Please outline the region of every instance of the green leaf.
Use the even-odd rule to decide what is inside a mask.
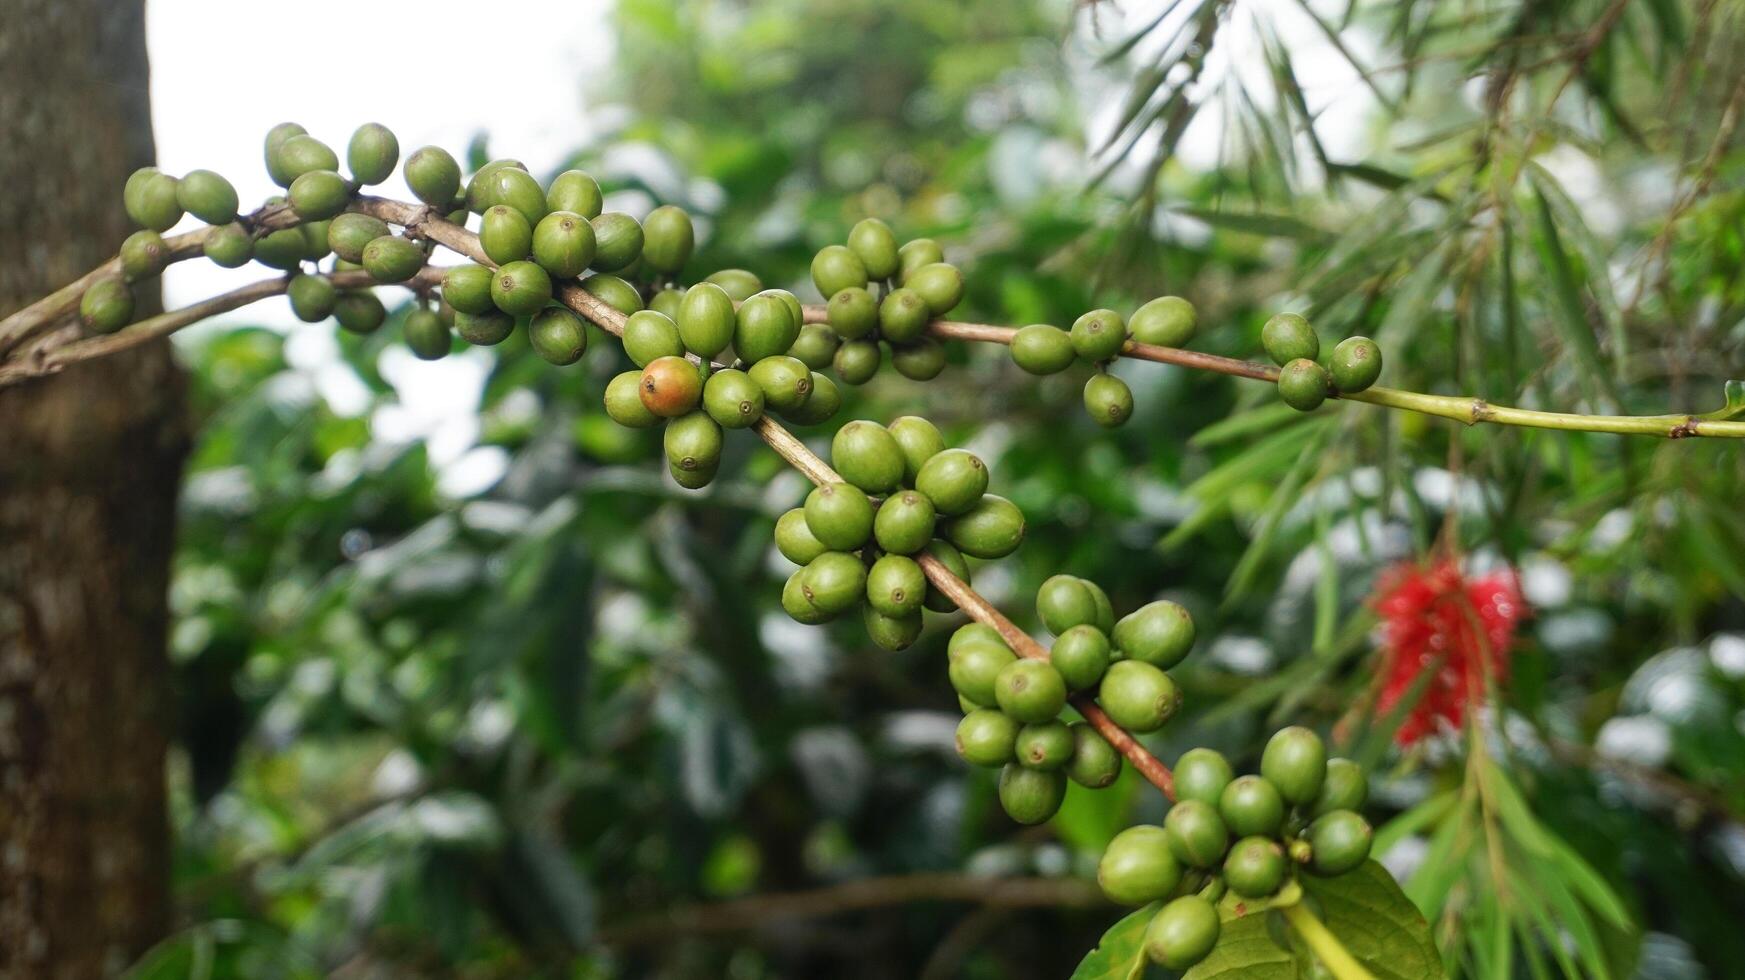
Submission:
[[[1318,241],[1327,237],[1327,231],[1293,216],[1273,213],[1235,213],[1197,207],[1184,206],[1172,209],[1174,213],[1191,217],[1219,229],[1267,237],[1274,237],[1310,241]]]
[[[1320,918],[1354,956],[1380,980],[1428,980],[1445,977],[1442,960],[1432,940],[1427,921],[1386,870],[1373,859],[1351,873],[1333,878],[1302,877],[1305,892],[1319,904]]]
[[[1536,215],[1539,233],[1536,242],[1540,265],[1548,275],[1558,316],[1553,318],[1577,355],[1577,359],[1588,379],[1615,404],[1618,400],[1611,376],[1606,372],[1598,343],[1586,315],[1573,265],[1564,249],[1550,205],[1543,191],[1535,187]]]
[[[1729,380],[1724,383],[1725,406],[1721,409],[1706,414],[1702,417],[1709,420],[1724,421],[1736,418],[1745,414],[1745,381]],[[1203,429],[1201,435],[1207,431]]]
[[[1252,914],[1237,918],[1225,918],[1221,908],[1222,927],[1217,945],[1209,955],[1184,975],[1184,980],[1296,980],[1303,975],[1293,954],[1275,941],[1267,922],[1268,914]]]
[[[1135,980],[1144,974],[1147,962],[1143,947],[1144,934],[1152,918],[1161,906],[1162,902],[1153,902],[1125,916],[1106,931],[1096,946],[1082,961],[1071,976],[1070,980]]]

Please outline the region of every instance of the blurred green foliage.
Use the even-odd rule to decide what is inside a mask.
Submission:
[[[717,484],[693,495],[666,481],[651,437],[612,426],[597,409],[605,380],[629,364],[603,337],[577,368],[551,369],[515,340],[425,367],[388,343],[398,322],[372,339],[338,335],[336,357],[262,329],[224,331],[187,346],[202,437],[187,485],[173,600],[183,742],[175,773],[181,931],[137,968],[140,976],[1065,977],[1118,912],[1063,889],[1059,908],[984,909],[927,901],[713,930],[721,901],[926,871],[1082,880],[1116,829],[1161,818],[1163,801],[1129,774],[1108,794],[1073,789],[1060,817],[1036,831],[1014,827],[950,748],[957,706],[944,677],[945,616],[900,655],[871,648],[859,626],[797,627],[776,604],[786,564],[769,545],[774,518],[801,498],[804,482],[752,438],[733,439]],[[613,20],[621,125],[575,155],[625,210],[678,202],[699,217],[693,277],[736,265],[805,294],[808,259],[866,214],[940,241],[970,275],[962,320],[1068,323],[1084,310],[1179,292],[1199,305],[1202,351],[1257,357],[1259,324],[1276,308],[1309,312],[1325,338],[1366,332],[1386,347],[1384,384],[1550,408],[1658,412],[1717,408],[1723,379],[1745,376],[1745,155],[1739,148],[1738,11],[1670,0],[1485,8],[1460,3],[1265,10],[1207,0],[1167,14],[1042,4],[624,2]],[[1305,416],[1280,408],[1265,386],[1153,364],[1122,363],[1139,408],[1126,428],[1105,434],[1079,409],[1080,372],[1037,380],[988,347],[953,350],[947,374],[927,386],[888,373],[850,394],[840,419],[925,415],[993,465],[995,488],[1025,509],[1031,533],[1015,557],[977,570],[975,585],[1027,628],[1036,584],[1058,570],[1100,581],[1120,611],[1166,595],[1194,611],[1201,640],[1181,673],[1189,710],[1148,743],[1163,760],[1207,743],[1252,766],[1265,732],[1287,720],[1317,725],[1379,766],[1371,808],[1390,866],[1432,920],[1443,955],[1466,975],[1742,976],[1745,952],[1745,462],[1736,446],[1455,426],[1349,404]],[[1367,709],[1374,687],[1369,593],[1377,571],[1440,548],[1520,569],[1533,614],[1497,707],[1478,730],[1399,752]],[[1349,45],[1381,90],[1344,160],[1321,144],[1326,98],[1294,69],[1339,55],[1304,16]],[[1214,166],[1178,159],[1182,106],[1222,125]],[[420,433],[404,401],[417,373],[449,387],[456,404]],[[335,409],[333,372],[366,394],[362,412]],[[1186,42],[1206,28],[1217,58]],[[1366,97],[1354,73],[1338,99]]]

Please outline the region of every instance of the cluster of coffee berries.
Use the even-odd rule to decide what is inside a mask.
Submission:
[[[1133,826],[1113,837],[1098,865],[1098,881],[1106,895],[1115,902],[1134,906],[1166,901],[1145,932],[1145,949],[1152,960],[1170,969],[1185,970],[1205,957],[1217,942],[1220,926],[1215,902],[1227,892],[1245,901],[1261,901],[1277,894],[1299,869],[1318,876],[1339,876],[1360,867],[1368,858],[1373,832],[1358,810],[1367,798],[1367,780],[1360,766],[1346,759],[1328,759],[1321,738],[1304,727],[1288,727],[1274,734],[1263,751],[1259,774],[1236,777],[1224,756],[1202,747],[1182,754],[1174,770],[1175,801],[1161,826]]]
[[[930,556],[966,583],[971,576],[966,557],[997,559],[1013,553],[1022,541],[1026,522],[1019,508],[1004,497],[986,492],[990,475],[983,461],[967,451],[946,447],[939,431],[925,419],[907,415],[886,426],[863,420],[850,421],[835,433],[831,447],[831,464],[844,481],[817,486],[801,506],[787,512],[776,522],[775,539],[779,552],[801,567],[786,580],[781,605],[792,618],[807,625],[828,622],[864,603],[864,622],[873,643],[890,650],[904,649],[920,635],[923,609],[949,613],[956,605],[927,581],[920,559]]]
[[[1298,313],[1275,314],[1262,327],[1262,341],[1265,351],[1280,367],[1277,385],[1281,399],[1292,407],[1304,412],[1315,410],[1329,395],[1358,393],[1368,388],[1379,378],[1383,363],[1380,346],[1368,337],[1352,336],[1334,346],[1326,365],[1319,364],[1320,342],[1311,324]]]
[[[1086,412],[1102,426],[1113,428],[1124,424],[1134,411],[1133,394],[1124,381],[1106,371],[1106,366],[1116,358],[1129,339],[1148,345],[1181,347],[1191,340],[1197,328],[1197,316],[1193,305],[1181,297],[1165,296],[1147,302],[1127,318],[1109,309],[1092,310],[1079,317],[1069,332],[1048,324],[1032,324],[1019,329],[1012,337],[1010,348],[1013,360],[1022,370],[1035,375],[1048,375],[1063,371],[1081,359],[1097,368],[1084,387],[1083,396]]]
[[[1063,800],[1068,779],[1095,790],[1109,786],[1120,773],[1121,755],[1085,722],[1066,723],[1060,717],[1071,695],[1092,696],[1111,720],[1132,733],[1160,730],[1181,708],[1180,690],[1166,671],[1186,657],[1194,641],[1194,623],[1185,608],[1166,600],[1154,601],[1117,620],[1105,591],[1093,582],[1068,575],[1055,575],[1044,582],[1037,595],[1038,616],[1055,638],[1046,658],[1018,658],[995,630],[974,623],[958,630],[948,646],[949,676],[966,714],[957,728],[956,748],[966,762],[1002,769],[998,795],[1007,814],[1020,823],[1033,824],[1052,818]]]
[[[846,384],[863,385],[878,372],[888,346],[892,366],[905,377],[926,382],[940,375],[945,365],[945,349],[926,331],[929,323],[957,306],[964,296],[965,281],[960,269],[944,261],[940,244],[924,237],[899,245],[890,227],[874,217],[856,223],[844,244],[829,245],[817,252],[811,264],[811,276],[820,295],[826,300],[828,322],[834,344],[830,360],[838,377]]]

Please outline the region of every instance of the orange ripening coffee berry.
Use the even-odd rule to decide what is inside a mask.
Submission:
[[[645,407],[655,415],[669,418],[683,415],[695,409],[701,398],[703,383],[696,366],[683,357],[663,356],[653,360],[644,368],[639,386],[639,397]]]

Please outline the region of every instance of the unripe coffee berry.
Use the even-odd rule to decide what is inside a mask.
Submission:
[[[600,215],[603,204],[603,195],[596,180],[587,173],[579,170],[568,170],[554,178],[547,193],[547,206],[550,211],[570,211],[591,219]]]
[[[528,334],[530,345],[537,355],[549,363],[561,366],[575,363],[585,354],[587,344],[586,323],[574,312],[564,307],[550,306],[534,314],[529,323]]]
[[[215,227],[209,231],[203,245],[203,254],[222,268],[237,268],[245,264],[254,256],[254,241],[248,231],[238,222]]]
[[[1206,958],[1217,944],[1221,931],[1221,924],[1217,910],[1210,901],[1200,895],[1187,895],[1172,900],[1162,908],[1147,927],[1143,941],[1147,957],[1152,961],[1170,970],[1186,971]]]
[[[666,205],[654,209],[646,217],[642,225],[643,239],[641,254],[648,266],[657,272],[675,275],[683,269],[694,248],[694,229],[690,216],[683,209],[673,205]]]
[[[1131,337],[1138,342],[1158,346],[1183,347],[1194,337],[1197,327],[1197,314],[1192,304],[1180,297],[1166,296],[1148,301],[1128,319],[1128,327]]]
[[[903,650],[913,644],[920,634],[923,625],[922,616],[918,612],[906,616],[894,617],[883,615],[868,605],[863,608],[863,621],[872,642],[883,649],[891,651]]]
[[[552,284],[548,273],[536,263],[524,260],[511,262],[499,267],[493,277],[491,287],[492,300],[499,309],[513,316],[529,316],[537,312],[550,302],[552,294]]]
[[[696,365],[681,357],[662,357],[650,362],[642,371],[639,389],[642,403],[653,414],[666,418],[682,416],[694,410],[701,400],[702,380]]]
[[[880,548],[896,555],[911,555],[922,551],[933,537],[936,523],[935,508],[924,495],[916,491],[902,491],[891,494],[878,508],[874,522],[874,536]]]
[[[781,601],[784,611],[797,622],[807,625],[818,625],[835,618],[835,614],[826,613],[813,605],[806,594],[804,584],[807,569],[803,568],[792,573],[784,585]]]
[[[497,161],[478,171],[469,185],[467,204],[473,210],[482,212],[494,206],[502,205],[511,207],[520,212],[531,227],[548,214],[545,193],[536,180],[517,161]]]
[[[992,645],[1006,650],[1006,644],[996,629],[981,623],[971,622],[965,624],[954,631],[948,642],[947,651],[949,656],[954,656],[961,650],[976,646]]]
[[[80,319],[87,330],[96,333],[112,333],[132,321],[135,308],[134,297],[126,284],[116,279],[104,279],[95,283],[84,292],[80,304]]]
[[[381,283],[394,283],[403,282],[415,276],[425,263],[427,257],[422,248],[410,240],[392,235],[385,235],[372,240],[363,250],[361,263],[372,278]],[[507,273],[500,269],[498,275],[499,281]],[[496,290],[493,286],[493,300],[497,299]],[[534,312],[535,308],[519,312],[526,313]],[[549,299],[549,287],[545,298]]]
[[[1328,759],[1325,779],[1309,810],[1310,816],[1317,816],[1336,810],[1359,810],[1367,800],[1367,778],[1361,766],[1352,760],[1341,758]]]
[[[577,212],[557,211],[546,214],[532,230],[531,249],[534,259],[554,277],[564,280],[580,276],[594,260],[597,246],[593,224]]]
[[[637,288],[620,277],[604,274],[595,274],[581,280],[580,285],[584,290],[627,316],[643,308],[641,295]]]
[[[1270,738],[1263,752],[1260,768],[1261,775],[1275,787],[1285,802],[1292,804],[1307,804],[1315,799],[1324,781],[1327,767],[1325,747],[1320,737],[1311,730],[1298,725],[1279,730]]]
[[[667,287],[660,289],[648,300],[647,308],[663,314],[676,323],[679,318],[682,305],[686,290],[682,288]]]
[[[1116,622],[1112,605],[1105,591],[1096,583],[1088,579],[1080,580],[1091,593],[1096,609],[1096,619],[1092,624],[1105,634],[1111,636]],[[1111,659],[1115,659],[1115,652],[1112,648]]]
[[[787,352],[801,361],[814,371],[819,371],[830,367],[837,349],[841,343],[840,338],[825,325],[816,323],[802,325],[796,339]]]
[[[1002,770],[998,790],[1002,807],[1015,822],[1025,825],[1039,824],[1051,818],[1059,809],[1066,790],[1066,777],[1062,772],[1031,769],[1009,763]]]
[[[864,598],[866,587],[866,568],[858,556],[843,551],[830,551],[820,555],[803,569],[802,586],[804,593],[814,606],[830,615],[837,615],[850,609]]]
[[[1217,806],[1225,789],[1235,777],[1229,763],[1221,753],[1207,748],[1192,748],[1179,757],[1173,770],[1177,801],[1194,800]]]
[[[1181,698],[1179,689],[1167,674],[1155,667],[1139,661],[1123,660],[1111,664],[1098,687],[1098,702],[1109,716],[1124,728],[1137,733],[1147,733],[1163,727],[1180,708]]]
[[[946,353],[942,344],[932,337],[924,336],[909,344],[893,344],[891,362],[898,373],[911,380],[928,381],[938,377],[943,371],[946,364]]]
[[[889,616],[906,616],[921,611],[928,583],[918,564],[912,559],[902,555],[886,554],[873,563],[867,575],[867,598],[872,607]]]
[[[424,360],[437,360],[447,355],[451,351],[452,339],[448,326],[444,324],[441,317],[433,310],[421,308],[410,311],[403,324],[403,336],[407,345],[418,358]]]
[[[323,320],[333,313],[339,294],[326,276],[300,274],[292,277],[287,286],[286,293],[294,314],[302,321],[311,323]]]
[[[733,346],[740,359],[753,364],[765,358],[786,354],[799,335],[799,326],[786,303],[776,296],[758,293],[744,303],[738,308],[733,337]]]
[[[1036,604],[1038,615],[1049,632],[1059,635],[1076,626],[1096,623],[1097,612],[1096,603],[1085,580],[1069,575],[1057,574],[1044,581],[1038,590]]]
[[[914,480],[915,488],[932,500],[937,512],[942,515],[956,515],[966,513],[977,505],[985,494],[989,477],[986,465],[975,455],[960,449],[948,449],[933,455],[918,469]]]
[[[1111,636],[1114,646],[1128,658],[1145,662],[1166,670],[1183,660],[1191,649],[1196,634],[1192,617],[1183,606],[1167,600],[1158,600],[1141,607],[1116,622]]]
[[[1164,898],[1176,889],[1182,879],[1182,868],[1169,849],[1164,828],[1152,825],[1137,825],[1121,831],[1110,841],[1098,863],[1097,880],[1105,895],[1116,904],[1138,906]]]
[[[1132,414],[1134,407],[1134,398],[1128,385],[1118,377],[1105,373],[1096,373],[1089,378],[1083,390],[1083,403],[1088,414],[1100,425],[1106,428],[1114,428],[1123,425]]]
[[[723,447],[723,430],[703,412],[694,411],[670,420],[665,430],[663,444],[669,464],[675,469],[690,472],[711,472],[718,464]]]
[[[1304,836],[1311,848],[1308,866],[1314,873],[1328,876],[1344,874],[1354,870],[1368,859],[1373,837],[1372,829],[1360,815],[1350,810],[1334,810],[1315,819],[1309,826]]]
[[[527,258],[531,250],[532,240],[532,226],[522,212],[508,205],[499,204],[486,209],[483,215],[479,237],[481,248],[491,261],[500,265]]]
[[[354,131],[347,148],[347,166],[353,176],[360,184],[369,185],[381,183],[392,174],[399,157],[399,146],[396,136],[385,126],[374,122],[364,124]]]
[[[298,228],[287,228],[268,233],[255,241],[253,255],[256,261],[271,268],[286,271],[296,270],[307,257],[308,247],[303,231]]]
[[[124,188],[123,198],[124,208],[131,220],[142,228],[156,232],[167,231],[179,221],[184,210],[178,199],[179,183],[175,178],[154,168],[140,168],[128,180]]]
[[[906,243],[898,249],[899,263],[897,279],[900,286],[914,271],[927,265],[945,261],[941,246],[933,239],[919,238]]]
[[[783,412],[791,412],[800,408],[809,399],[813,389],[812,372],[796,358],[783,355],[761,359],[747,370],[748,376],[764,391],[766,407]]]
[[[651,412],[641,400],[642,371],[626,371],[615,376],[608,384],[604,393],[604,405],[607,415],[617,424],[632,428],[648,428],[660,423],[661,417]],[[466,315],[462,313],[457,319],[457,330]],[[778,545],[781,539],[779,533],[782,525],[778,522]]]
[[[790,561],[801,566],[807,564],[819,555],[830,549],[813,535],[807,522],[803,508],[793,508],[786,512],[778,519],[774,532],[774,539],[779,552]]]
[[[1073,749],[1073,739],[1071,731],[1065,723],[1057,719],[1039,723],[1027,724],[1020,728],[1015,743],[1016,762],[1028,768],[1046,770],[1064,769],[1071,757]]]
[[[868,281],[868,271],[859,257],[852,250],[840,245],[832,245],[820,250],[811,262],[812,279],[820,294],[827,300],[843,289],[867,287]]]
[[[872,494],[887,493],[900,487],[904,473],[904,457],[899,446],[888,430],[873,422],[858,419],[842,427],[833,438],[831,448],[831,465],[849,482]]]
[[[513,331],[516,322],[514,317],[497,309],[493,308],[483,314],[472,314],[456,311],[455,328],[457,334],[468,343],[475,346],[492,346],[500,343],[509,337]]]
[[[1278,833],[1283,823],[1285,804],[1276,787],[1261,776],[1245,775],[1232,780],[1221,793],[1218,804],[1220,815],[1231,833],[1240,836],[1270,836]]]
[[[1179,861],[1190,867],[1208,869],[1217,867],[1222,861],[1229,843],[1228,831],[1214,804],[1190,799],[1176,802],[1166,815],[1165,828],[1172,853]]]
[[[864,384],[876,374],[882,359],[882,349],[876,341],[852,340],[841,345],[834,356],[832,366],[839,379],[847,384],[856,385]]]
[[[1016,655],[1003,646],[979,645],[963,649],[949,659],[948,676],[953,687],[959,694],[980,706],[989,707],[998,705],[997,682],[1005,670],[1017,662]]]
[[[280,187],[288,186],[295,175],[285,176],[278,164],[278,154],[284,143],[294,136],[303,135],[308,131],[302,126],[293,122],[285,122],[273,126],[266,135],[264,141],[264,162],[270,177]]]
[[[630,215],[619,212],[602,213],[592,220],[596,238],[597,246],[593,267],[600,272],[614,272],[628,267],[641,256],[644,244],[644,232],[641,225]]]
[[[1034,375],[1048,375],[1060,372],[1071,366],[1077,355],[1069,333],[1053,326],[1045,324],[1032,324],[1019,329],[1013,337],[1010,349],[1013,361],[1023,370]]]
[[[367,290],[344,292],[338,298],[333,310],[333,315],[341,328],[351,333],[362,334],[372,333],[380,327],[386,318],[386,309],[374,293]]]
[[[966,555],[984,559],[998,559],[1010,554],[1022,543],[1027,523],[1022,512],[1013,502],[999,495],[983,494],[980,500],[969,509],[944,521],[941,530],[943,536]]]
[[[732,300],[720,286],[705,282],[693,286],[686,291],[676,319],[678,329],[685,346],[703,358],[714,358],[732,341],[736,322],[736,316]]]
[[[404,177],[415,196],[425,204],[446,208],[455,200],[460,188],[461,171],[458,164],[446,150],[435,146],[424,146],[408,157],[403,168]]]
[[[231,183],[221,175],[209,170],[194,170],[182,177],[175,185],[176,201],[182,210],[211,225],[221,225],[235,221],[238,213],[238,195]]]
[[[1071,691],[1081,691],[1095,687],[1100,682],[1110,663],[1110,648],[1108,638],[1093,625],[1081,625],[1067,629],[1058,636],[1050,650],[1049,661],[1059,672]]]
[[[1276,364],[1283,365],[1298,359],[1316,360],[1319,353],[1319,343],[1317,335],[1306,319],[1299,314],[1286,312],[1273,315],[1263,326],[1261,336],[1263,348]]]
[[[1383,366],[1382,352],[1378,344],[1367,337],[1356,336],[1345,339],[1336,345],[1329,359],[1328,368],[1334,388],[1339,392],[1347,394],[1360,392],[1372,386],[1378,378]]]
[[[442,292],[444,300],[459,313],[472,314],[482,314],[496,310],[491,296],[491,281],[495,272],[487,267],[475,264],[465,264],[451,267],[444,274]]]
[[[119,250],[119,256],[123,279],[127,282],[135,282],[158,275],[168,263],[169,250],[159,233],[151,230],[142,230],[130,234],[123,242]]]
[[[1265,836],[1249,836],[1237,841],[1230,849],[1222,868],[1224,878],[1231,891],[1240,896],[1250,898],[1263,898],[1274,894],[1283,883],[1287,867],[1283,849],[1277,841]]]
[[[1087,788],[1102,789],[1110,785],[1119,777],[1123,764],[1122,757],[1106,739],[1085,722],[1075,722],[1070,726],[1074,740],[1073,752],[1066,769],[1069,778]]]
[[[874,511],[871,503],[861,490],[847,483],[829,483],[817,487],[808,494],[804,506],[807,524],[815,538],[832,550],[846,551],[861,548],[871,536],[874,522]]]
[[[743,302],[762,289],[761,281],[756,274],[744,269],[723,269],[706,276],[705,281],[719,286],[736,302]]]
[[[641,310],[630,315],[625,322],[621,336],[623,347],[632,362],[641,367],[660,357],[683,357],[685,349],[676,326],[669,318],[652,310]]]
[[[894,344],[910,343],[917,340],[925,334],[931,313],[926,301],[915,291],[905,288],[899,288],[887,294],[879,305],[878,322],[881,337]]]
[[[765,397],[763,390],[746,373],[733,369],[721,369],[711,374],[704,386],[703,403],[705,410],[718,424],[730,429],[746,428],[758,421],[764,415]]]
[[[932,317],[936,318],[946,314],[961,302],[965,289],[964,276],[956,267],[941,261],[917,268],[905,278],[904,287],[917,293],[926,304]]]
[[[329,249],[336,255],[349,262],[361,263],[363,250],[371,241],[391,234],[391,229],[386,223],[375,217],[355,212],[338,214],[328,225],[327,238]]]
[[[289,189],[289,202],[294,212],[305,221],[315,221],[333,217],[343,211],[350,196],[350,188],[344,177],[335,171],[325,170],[313,170],[300,175],[292,183]]]
[[[1301,411],[1312,411],[1320,406],[1329,394],[1330,378],[1326,370],[1316,363],[1307,359],[1297,359],[1289,362],[1280,369],[1277,386],[1281,399],[1287,404]]]
[[[972,765],[987,767],[1003,766],[1015,760],[1015,744],[1019,730],[1019,724],[1000,711],[992,709],[977,709],[966,714],[956,727],[955,746],[959,756]]]
[[[290,137],[279,146],[277,156],[279,172],[274,181],[287,188],[293,185],[297,177],[312,171],[336,171],[340,168],[338,158],[333,150],[320,141],[306,134],[301,134]]]
[[[1079,357],[1091,362],[1101,362],[1116,357],[1127,338],[1127,327],[1119,314],[1107,309],[1100,309],[1087,312],[1078,318],[1071,329],[1070,340]]]
[[[829,327],[836,335],[846,340],[863,338],[872,332],[879,324],[879,308],[877,303],[865,288],[851,287],[839,291],[828,299],[827,314]]]
[[[870,280],[884,280],[895,274],[899,266],[898,244],[894,234],[887,224],[876,218],[866,218],[856,223],[850,231],[847,240],[847,246],[860,260]]]
[[[1067,692],[1065,684],[1058,671],[1046,661],[1031,659],[1019,659],[1003,668],[996,679],[994,687],[995,699],[1001,709],[1021,722],[1038,723],[1054,719],[1064,706]]]
[[[919,416],[910,415],[898,417],[886,427],[897,443],[904,457],[904,483],[912,486],[921,467],[934,456],[946,449],[945,442],[939,430],[928,420]]]

